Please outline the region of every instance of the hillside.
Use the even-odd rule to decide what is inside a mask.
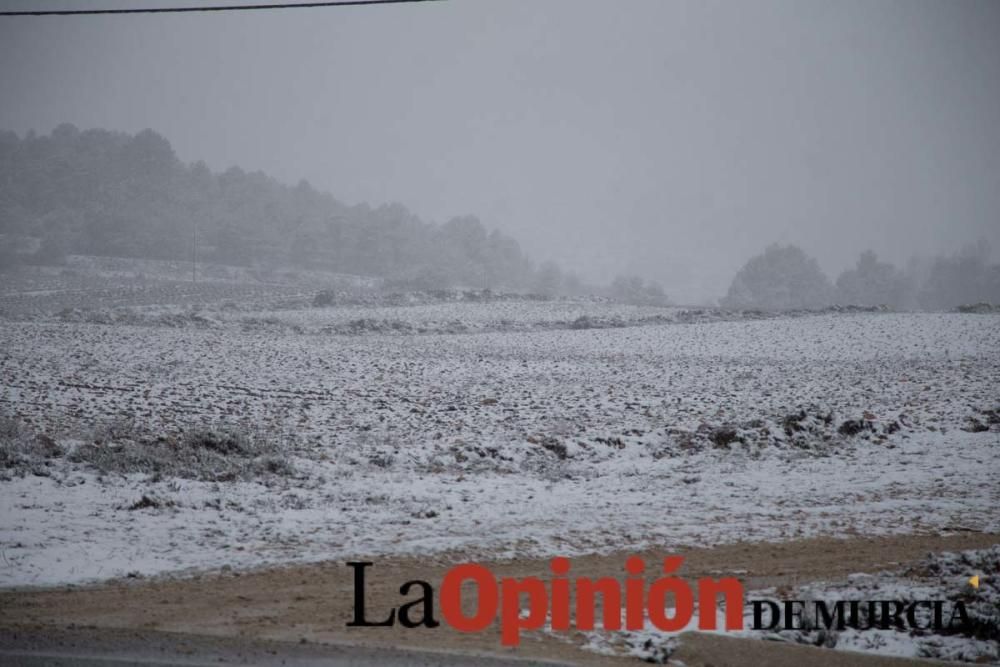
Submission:
[[[168,140],[149,129],[135,135],[98,129],[82,130],[65,123],[46,136],[0,132],[0,233],[8,239],[0,253],[0,268],[21,262],[57,264],[68,254],[190,260],[195,252],[200,261],[242,266],[267,267],[285,266],[379,277],[404,286],[424,289],[457,285],[555,293],[575,283],[550,262],[537,267],[515,240],[495,230],[487,230],[476,217],[458,217],[439,225],[423,221],[400,204],[348,206],[304,181],[290,187],[259,171],[248,172],[236,166],[215,174],[202,161],[187,165],[178,158]]]

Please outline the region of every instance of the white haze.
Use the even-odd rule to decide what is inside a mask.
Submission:
[[[61,122],[133,132],[149,127],[168,138],[184,161],[203,159],[215,170],[237,164],[294,183],[303,178],[348,203],[398,201],[429,220],[469,213],[514,236],[538,260],[551,258],[587,280],[605,282],[618,273],[636,273],[661,281],[675,301],[700,301],[720,297],[740,264],[771,242],[797,243],[833,278],[867,248],[900,265],[912,255],[946,254],[983,239],[1000,250],[1000,5],[995,2],[621,2],[454,0],[405,6],[179,15],[0,19],[0,129],[46,133]],[[136,0],[7,1],[3,9],[136,6]]]

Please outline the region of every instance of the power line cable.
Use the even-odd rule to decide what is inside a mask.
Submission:
[[[169,13],[210,12],[318,8],[333,7],[438,2],[443,0],[340,0],[336,1],[295,3],[289,4],[272,3],[268,4],[233,5],[142,8],[75,10],[48,10],[2,11],[0,16],[56,16],[89,15],[150,14]]]

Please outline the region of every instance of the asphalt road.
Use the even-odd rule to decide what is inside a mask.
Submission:
[[[0,629],[0,664],[11,667],[187,667],[231,665],[251,665],[263,667],[450,667],[482,665],[488,667],[540,665],[551,666],[565,663],[529,661],[482,655],[467,655],[343,645],[297,644],[248,639],[220,638],[144,631],[85,628]]]

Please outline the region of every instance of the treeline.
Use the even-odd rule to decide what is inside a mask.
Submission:
[[[771,245],[761,254],[750,259],[735,276],[726,295],[720,302],[724,307],[776,309],[820,308],[834,305],[855,306],[883,306],[897,310],[947,310],[970,304],[1000,304],[1000,264],[989,264],[990,250],[986,243],[967,247],[956,254],[912,260],[902,269],[879,259],[873,251],[863,251],[854,267],[841,273],[833,283],[823,272],[816,261],[795,245]]]
[[[215,174],[203,163],[182,164],[165,138],[148,129],[134,135],[97,129],[83,131],[64,123],[47,136],[0,132],[0,232],[8,238],[31,237],[42,241],[30,254],[15,252],[10,243],[0,250],[0,266],[18,262],[57,263],[68,254],[190,260],[196,247],[198,260],[244,266],[276,267],[287,266],[386,278],[387,284],[414,289],[431,289],[454,286],[532,291],[547,294],[572,293],[582,289],[577,279],[550,262],[535,265],[515,240],[495,230],[489,232],[476,217],[458,217],[439,225],[423,221],[399,204],[347,206],[303,181],[291,188],[260,172],[247,172],[237,167]]]

